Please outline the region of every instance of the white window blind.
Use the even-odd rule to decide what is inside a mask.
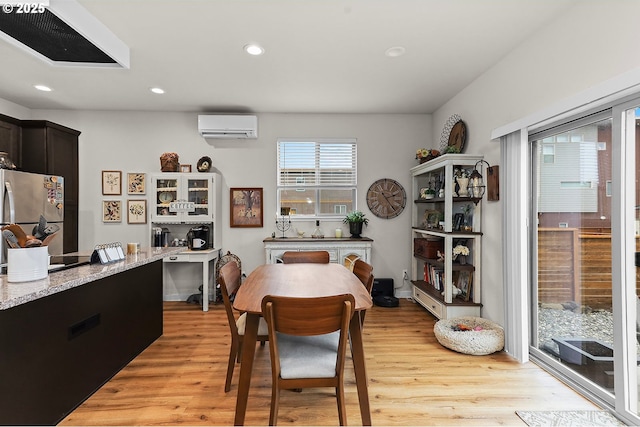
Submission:
[[[289,141],[279,140],[278,145],[278,179],[277,186],[282,187],[333,187],[356,186],[356,145],[355,140],[337,141]]]
[[[334,217],[346,211],[355,209],[357,182],[357,148],[355,139],[325,140],[305,140],[279,139],[277,147],[277,163],[278,213],[282,207],[290,207],[292,217]]]

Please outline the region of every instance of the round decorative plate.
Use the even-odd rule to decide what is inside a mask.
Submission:
[[[458,148],[458,152],[462,153],[466,142],[467,134],[466,130],[466,126],[462,120],[460,120],[453,126],[449,135],[448,146],[452,146]]]
[[[161,203],[169,203],[173,200],[173,196],[171,193],[165,192],[163,192],[159,194],[158,198]]]
[[[444,154],[449,144],[449,139],[451,131],[454,126],[457,122],[461,121],[461,117],[457,114],[453,114],[453,115],[449,117],[444,126],[441,134],[440,147],[440,152]]]
[[[210,169],[212,165],[212,161],[210,157],[206,156],[203,156],[198,160],[197,165],[197,170],[200,172],[209,172]]]

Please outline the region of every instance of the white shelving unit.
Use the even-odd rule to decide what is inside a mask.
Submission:
[[[483,157],[460,154],[445,154],[411,169],[413,206],[412,211],[412,272],[413,298],[435,316],[440,319],[462,316],[480,316],[481,302],[481,202],[476,205],[471,197],[458,197],[454,192],[455,187],[454,174],[455,169],[465,169],[471,172],[478,161]],[[453,260],[453,247],[458,243],[462,243],[471,250],[465,265]],[[463,226],[456,229],[455,214],[464,214],[464,207],[470,207],[468,229]],[[420,188],[438,187],[445,189],[441,198],[436,190],[436,196],[430,199],[421,198]],[[463,295],[454,296],[453,285],[459,283],[461,276],[469,283],[467,297]],[[434,249],[426,253],[423,249],[415,239],[426,239],[445,256],[439,261]]]

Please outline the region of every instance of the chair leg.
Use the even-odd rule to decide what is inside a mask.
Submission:
[[[231,385],[234,369],[238,355],[239,349],[239,343],[235,342],[232,342],[229,356],[225,386],[225,392],[230,392]]]
[[[277,379],[273,379],[272,394],[270,411],[269,426],[277,426],[277,419],[279,407],[279,402],[280,388],[279,390]]]
[[[343,384],[336,387],[336,393],[338,410],[339,420],[341,426],[346,426],[347,424],[346,415],[346,411],[344,395],[344,389]]]

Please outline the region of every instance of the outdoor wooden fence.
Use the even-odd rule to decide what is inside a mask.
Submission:
[[[540,303],[562,303],[570,301],[596,309],[612,309],[612,281],[611,236],[608,231],[600,232],[592,232],[574,228],[540,228],[538,232],[538,299]],[[640,291],[640,282],[638,273],[636,273],[636,289]],[[636,239],[636,250],[640,250],[639,239]]]

